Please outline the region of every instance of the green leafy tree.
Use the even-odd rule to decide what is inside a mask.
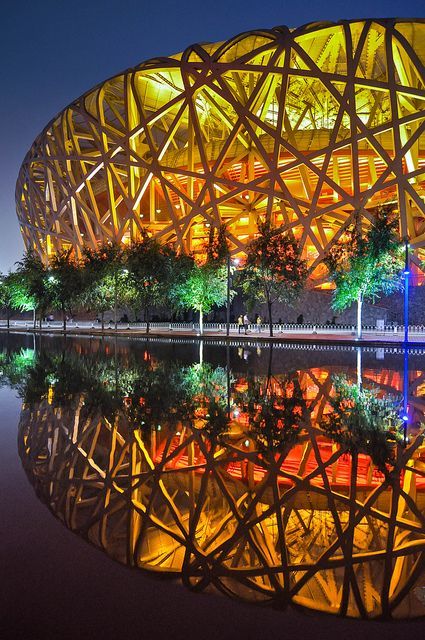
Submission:
[[[190,309],[199,312],[200,335],[203,335],[203,320],[204,314],[209,313],[214,306],[223,306],[227,300],[227,270],[225,262],[228,254],[228,249],[224,226],[217,230],[211,229],[208,243],[205,248],[206,261],[200,264],[193,260],[183,261],[179,276],[170,287],[170,297],[175,307],[183,309]],[[234,297],[234,291],[230,291],[230,297]]]
[[[66,331],[67,313],[72,313],[72,309],[80,300],[81,292],[82,276],[80,266],[71,255],[71,251],[65,251],[55,255],[51,260],[47,278],[49,288],[51,296],[51,304],[52,308],[60,310],[62,314],[64,331]]]
[[[18,273],[11,272],[5,276],[0,277],[0,308],[4,309],[6,313],[7,324],[7,328],[10,329],[10,318],[14,310],[22,312],[34,310],[35,306],[35,302],[34,297],[30,295],[26,280]]]
[[[12,274],[10,273],[5,276],[0,276],[0,309],[2,309],[6,312],[7,328],[10,329],[10,319],[14,308],[13,301],[13,297]]]
[[[108,257],[107,245],[104,252],[102,247],[96,250],[86,249],[84,254],[82,272],[83,288],[82,295],[83,303],[88,309],[96,311],[101,317],[101,327],[104,332],[104,314],[109,310],[114,308],[114,280],[110,272],[110,267]]]
[[[328,253],[325,262],[329,272],[331,281],[335,284],[332,305],[335,311],[341,312],[357,302],[357,337],[362,338],[362,309],[364,300],[369,300],[373,302],[383,294],[388,295],[402,288],[403,248],[398,237],[398,223],[396,218],[389,207],[383,207],[378,210],[372,223],[365,234],[361,233],[359,218],[355,223],[339,241],[334,244]]]
[[[6,294],[9,300],[9,303],[12,309],[21,312],[34,311],[34,322],[35,320],[35,312],[36,304],[35,297],[30,293],[27,281],[20,273],[13,272],[8,275],[5,283],[8,290]]]
[[[216,228],[211,226],[210,228],[208,241],[205,248],[206,254],[206,262],[211,265],[221,266],[225,264],[229,254],[229,250],[227,238],[227,224],[223,224]]]
[[[177,253],[173,251],[167,254],[166,267],[167,271],[166,280],[166,304],[170,307],[171,313],[171,317],[187,309],[181,303],[179,296],[181,290],[188,278],[193,268],[194,261],[193,256],[182,253]]]
[[[34,326],[35,328],[37,314],[39,315],[40,327],[43,316],[51,304],[51,294],[48,285],[46,274],[46,269],[39,256],[32,251],[28,251],[24,255],[22,260],[17,263],[18,267],[12,278],[13,288],[13,307],[21,311],[27,311],[32,310],[34,314]]]
[[[115,330],[117,327],[117,307],[127,305],[132,297],[132,292],[129,284],[128,273],[125,263],[125,257],[122,248],[116,244],[105,244],[94,250],[86,249],[83,259],[82,278],[83,296],[84,304],[101,314],[102,332],[104,328],[104,313],[109,310],[114,310],[114,316]]]
[[[208,264],[199,265],[194,261],[192,268],[184,282],[176,286],[175,294],[178,301],[179,306],[184,309],[192,309],[199,312],[199,318],[200,334],[203,335],[203,317],[205,313],[209,313],[215,305],[220,306],[225,304],[227,297],[227,273],[225,267],[215,268]]]
[[[149,334],[150,314],[151,308],[165,303],[167,298],[167,290],[169,278],[169,265],[173,252],[171,248],[162,245],[156,240],[145,233],[141,241],[132,245],[126,252],[126,268],[128,272],[129,283],[134,293],[131,304],[136,313],[138,309],[143,309],[145,322],[147,326],[146,330]]]
[[[306,262],[301,256],[301,249],[300,244],[291,234],[272,229],[270,222],[258,222],[259,235],[249,244],[247,249],[248,257],[244,268],[239,272],[238,281],[245,295],[250,303],[259,302],[266,303],[268,309],[270,336],[273,336],[273,320],[272,313],[273,305],[277,302],[291,304],[297,299],[305,284],[308,273]]]

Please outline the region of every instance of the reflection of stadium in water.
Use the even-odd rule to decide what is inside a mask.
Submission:
[[[357,617],[412,617],[425,614],[425,448],[417,425],[411,428],[407,445],[399,438],[390,443],[377,440],[374,445],[389,445],[385,465],[367,438],[360,445],[338,440],[326,428],[326,418],[332,413],[335,375],[343,370],[355,386],[357,375],[354,366],[327,364],[329,354],[322,353],[322,366],[300,366],[298,350],[273,355],[274,367],[268,371],[268,350],[249,371],[241,371],[232,355],[232,375],[209,365],[182,365],[169,370],[152,345],[134,370],[123,343],[116,349],[121,355],[97,372],[99,386],[111,391],[115,404],[84,381],[79,386],[74,354],[86,350],[78,343],[61,358],[54,377],[44,362],[45,385],[29,376],[19,429],[19,450],[25,470],[38,495],[64,524],[118,561],[147,570],[177,576],[193,590],[215,589],[251,601],[272,601],[281,607],[290,602],[308,608]],[[384,366],[370,358],[363,368],[363,385],[377,385],[380,394],[400,398],[403,378],[396,355]],[[415,355],[409,373],[411,423],[420,422],[424,406],[425,367]],[[71,369],[74,374],[72,385],[62,382]],[[164,377],[170,376],[170,389],[163,384]],[[339,352],[340,363],[348,356]],[[271,437],[263,436],[269,426]]]

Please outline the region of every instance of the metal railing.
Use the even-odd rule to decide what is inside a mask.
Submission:
[[[309,324],[289,324],[275,323],[272,328],[275,336],[286,334],[344,336],[356,336],[356,329],[355,325]],[[154,333],[163,332],[189,332],[199,334],[199,322],[150,322],[150,331]],[[378,327],[370,325],[366,325],[361,328],[365,336],[374,336],[399,338],[404,336],[404,325],[387,325],[383,327]],[[84,330],[100,332],[102,328],[100,321],[68,320],[67,325],[67,331]],[[146,332],[147,323],[143,322],[134,323],[124,322],[118,322],[117,331]],[[204,333],[226,333],[226,322],[204,323]],[[266,336],[270,333],[268,324],[249,324],[247,330],[248,334],[262,335]],[[32,330],[34,326],[31,320],[10,320],[10,329],[23,329]],[[410,339],[425,337],[425,325],[411,325],[408,330]],[[43,321],[41,326],[43,330],[52,331],[60,331],[64,328],[62,321]],[[237,323],[230,323],[230,334],[245,335],[245,326],[240,327]],[[115,327],[114,321],[104,322],[104,330],[113,331]],[[0,320],[0,328],[7,328],[7,320]],[[36,329],[41,328],[37,322]]]

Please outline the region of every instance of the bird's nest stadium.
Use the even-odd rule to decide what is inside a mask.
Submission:
[[[181,54],[149,60],[105,81],[73,102],[52,120],[34,142],[20,169],[16,190],[17,210],[25,245],[46,258],[63,249],[72,248],[78,257],[85,246],[94,247],[106,241],[128,244],[138,239],[145,228],[163,243],[173,242],[180,250],[200,252],[212,226],[226,223],[232,254],[242,255],[247,244],[256,234],[258,220],[268,218],[277,229],[290,230],[300,239],[315,285],[327,286],[323,257],[358,215],[366,228],[378,206],[390,203],[399,216],[400,237],[409,240],[419,264],[425,244],[425,20],[387,19],[312,23],[292,30],[284,26],[243,33],[225,42],[191,45]]]

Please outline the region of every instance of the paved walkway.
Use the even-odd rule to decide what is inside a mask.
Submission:
[[[231,327],[229,338],[230,342],[261,341],[310,343],[319,343],[364,345],[404,345],[404,333],[402,329],[381,331],[370,328],[365,329],[361,340],[356,339],[353,327],[334,328],[324,327],[288,327],[276,326],[273,337],[269,336],[268,329],[264,325],[259,333],[254,326],[246,333],[238,333],[237,328]],[[106,326],[103,332],[97,324],[86,322],[72,322],[67,325],[67,335],[79,335],[133,337],[160,337],[201,339],[197,325],[183,324],[170,325],[166,323],[153,323],[148,335],[144,326],[124,324],[119,324],[116,331],[112,326]],[[225,325],[206,325],[203,338],[227,340]],[[12,321],[9,332],[30,333],[40,333],[40,327],[34,329],[32,323],[23,321]],[[416,326],[409,333],[409,346],[425,346],[425,330]],[[50,335],[64,333],[62,323],[55,322],[43,325],[41,332]],[[6,332],[7,328],[4,321],[0,321],[0,331]]]

